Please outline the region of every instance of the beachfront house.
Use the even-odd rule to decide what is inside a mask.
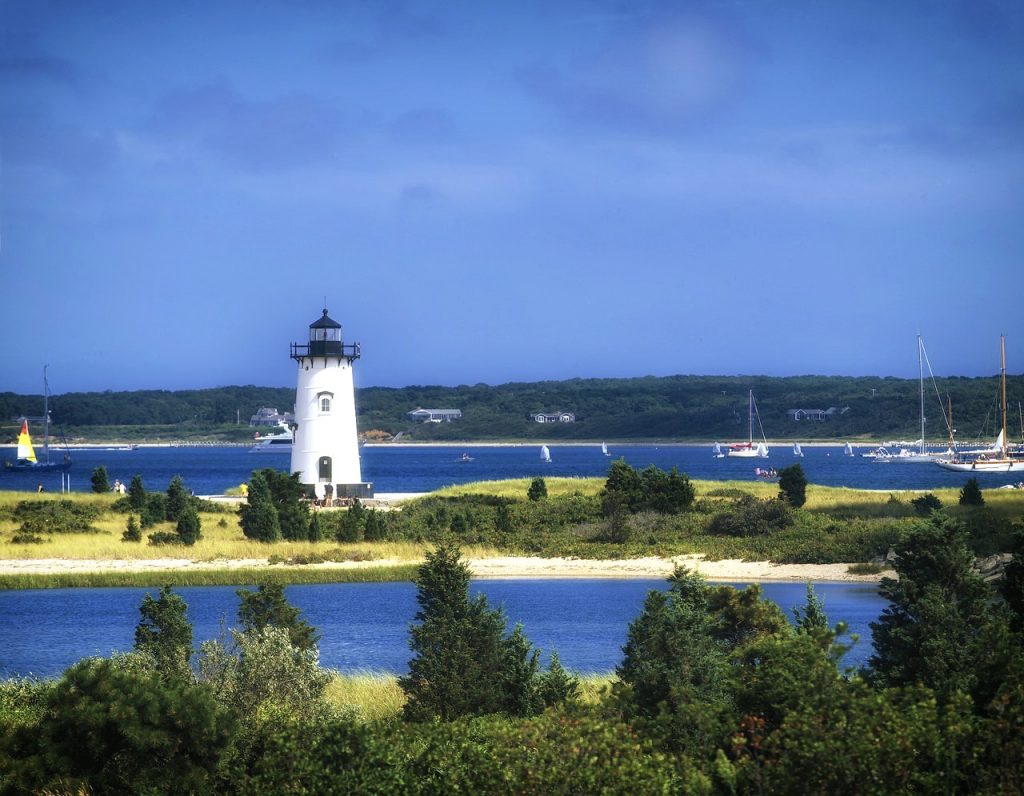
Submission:
[[[530,414],[531,419],[539,423],[573,423],[576,419],[574,413],[569,412],[547,413],[538,413]]]
[[[850,407],[848,406],[843,408],[831,407],[825,410],[817,409],[791,409],[787,411],[788,416],[794,421],[808,420],[825,421],[830,419],[837,415],[842,415],[849,411]]]
[[[462,418],[462,413],[460,409],[428,409],[418,408],[407,413],[406,416],[411,420],[417,422],[429,422],[433,423],[448,422]]]

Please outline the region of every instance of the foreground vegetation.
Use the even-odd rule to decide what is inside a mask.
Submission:
[[[890,606],[872,627],[875,653],[863,671],[843,670],[843,625],[831,627],[812,588],[794,626],[754,587],[712,587],[685,570],[676,570],[665,591],[652,591],[629,629],[620,664],[610,681],[584,684],[553,657],[545,670],[521,628],[508,629],[503,614],[468,592],[469,574],[450,538],[431,550],[417,574],[419,611],[410,634],[410,671],[398,679],[338,678],[317,665],[317,634],[288,603],[279,587],[239,591],[239,629],[194,651],[184,601],[169,588],[143,599],[131,654],[79,662],[55,681],[15,680],[0,685],[0,793],[271,793],[488,794],[567,793],[828,794],[1015,794],[1024,791],[1024,535],[1014,536],[1014,558],[997,588],[973,574],[964,524],[941,510],[916,521],[896,550],[896,578],[882,582]]]
[[[0,588],[53,586],[251,583],[261,576],[282,583],[407,579],[430,545],[450,536],[460,541],[467,556],[532,555],[603,559],[701,554],[711,558],[818,564],[880,562],[920,518],[940,509],[963,523],[972,552],[981,557],[1009,550],[1014,527],[1024,516],[1024,494],[1017,490],[980,490],[972,480],[962,489],[937,490],[932,493],[884,493],[807,485],[798,464],[784,471],[795,483],[691,482],[685,475],[650,469],[639,472],[620,461],[613,463],[607,479],[562,478],[484,482],[443,489],[389,512],[356,506],[346,510],[312,510],[294,478],[268,469],[254,473],[247,502],[239,507],[190,498],[179,478],[164,492],[149,491],[136,479],[127,495],[32,495],[0,492],[0,558],[123,561],[165,559],[202,564],[185,570],[82,572],[65,571],[54,575],[8,574],[0,577]]]

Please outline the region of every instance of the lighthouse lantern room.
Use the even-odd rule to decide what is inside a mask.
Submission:
[[[353,362],[361,356],[359,343],[347,344],[343,342],[341,325],[329,317],[326,307],[321,317],[309,325],[308,343],[292,343],[290,356],[298,365],[291,471],[299,473],[299,480],[315,498],[373,497],[372,484],[362,481],[356,424],[353,372]]]

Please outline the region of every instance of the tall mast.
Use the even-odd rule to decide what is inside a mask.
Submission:
[[[1001,335],[1001,396],[1002,418],[1002,454],[1003,458],[1007,458],[1008,450],[1006,432],[1007,434],[1007,425],[1006,416],[1007,410],[1006,387],[1005,348],[1005,335]]]
[[[748,439],[751,446],[752,446],[752,431],[753,409],[753,401],[752,390],[750,390],[748,396]]]
[[[921,435],[919,453],[925,454],[925,424],[924,401],[923,371],[922,350],[922,339],[920,333],[917,336],[919,367],[920,412]]]
[[[50,418],[48,406],[48,382],[46,372],[48,365],[44,365],[44,450],[47,464],[49,464],[49,430]]]
[[[948,417],[949,439],[949,449],[951,452],[954,448],[954,429],[951,402],[951,397],[947,394]]]

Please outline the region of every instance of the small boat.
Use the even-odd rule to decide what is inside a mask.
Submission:
[[[51,461],[49,446],[49,429],[50,419],[48,382],[44,365],[44,443],[43,456],[41,460],[37,457],[28,428],[28,419],[23,417],[23,423],[18,437],[16,458],[12,461],[6,459],[4,466],[6,470],[15,471],[61,471],[65,472],[70,469],[72,462],[70,453],[65,451],[61,461]]]
[[[611,455],[608,450],[607,444],[603,441],[601,445],[602,452],[604,456],[611,456]]]
[[[774,468],[755,468],[755,476],[764,480],[771,480],[779,478],[777,472]]]
[[[793,443],[793,456],[802,458],[804,455],[802,449],[799,443]]]
[[[551,462],[551,457],[549,449],[546,445],[542,445],[540,451],[540,458],[542,462]]]
[[[713,446],[712,452],[713,458],[724,458],[726,454],[722,451],[720,443],[716,441]]]
[[[248,450],[252,453],[290,453],[293,448],[293,434],[290,429],[286,429],[283,433],[262,437],[257,433],[254,438],[257,443]]]
[[[963,458],[955,455],[945,459],[940,459],[934,462],[944,469],[961,472],[1003,473],[1024,471],[1024,459],[1018,454],[1012,454],[1006,442],[1007,420],[1005,345],[1005,336],[1001,336],[1001,394],[1002,428],[996,442],[1001,442],[1001,448],[998,453],[991,455],[983,453],[972,459]]]
[[[468,452],[464,452],[456,461],[459,463],[466,463],[474,461],[474,457],[471,456]]]
[[[768,456],[769,452],[767,446],[753,394],[751,389],[748,399],[748,441],[734,444],[729,447],[728,456],[732,457],[755,458],[763,458]],[[753,439],[753,422],[756,415],[763,441],[755,446]]]
[[[844,447],[844,455],[851,457],[855,455],[851,444],[847,442]]]

